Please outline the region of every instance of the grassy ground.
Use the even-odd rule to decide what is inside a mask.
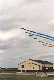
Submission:
[[[54,77],[48,77],[42,78],[44,77],[40,78],[42,77],[36,77],[36,75],[34,74],[22,74],[10,73],[0,73],[0,80],[54,80]],[[38,76],[40,76],[41,73],[40,72]]]
[[[0,78],[0,80],[32,80],[27,78],[25,79],[23,79],[19,78],[21,79],[11,78]],[[36,79],[31,79],[34,80],[54,80],[53,78],[34,78]]]
[[[50,77],[52,78],[46,77],[44,78],[32,76],[26,76],[22,75],[24,76],[18,75],[20,76],[16,75],[18,76],[14,75],[15,76],[11,75],[12,76],[8,75],[10,76],[3,75],[5,76],[0,76],[0,80],[54,80],[54,78]]]

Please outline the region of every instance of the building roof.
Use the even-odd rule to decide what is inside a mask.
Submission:
[[[28,59],[39,63],[45,64],[49,64],[53,65],[53,63],[47,61],[37,60],[36,60]]]

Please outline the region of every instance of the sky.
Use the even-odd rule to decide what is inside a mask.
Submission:
[[[0,0],[0,66],[3,67],[7,67],[5,68],[10,67],[10,68],[13,67],[18,67],[18,64],[23,61],[30,59],[37,59],[46,60],[54,63],[54,47],[51,48],[47,47],[44,46],[38,43],[39,38],[40,39],[39,37],[38,40],[34,40],[33,37],[29,37],[27,34],[26,35],[24,31],[20,29],[22,27],[30,30],[34,30],[34,31],[49,35],[54,37],[54,0]],[[45,42],[48,42],[54,44],[54,41],[46,40],[44,39]]]

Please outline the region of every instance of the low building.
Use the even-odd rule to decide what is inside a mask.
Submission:
[[[28,60],[23,62],[19,64],[18,65],[18,71],[25,72],[31,72],[42,71],[46,72],[47,71],[52,71],[53,69],[53,63],[46,61],[38,60],[34,60],[30,59]]]

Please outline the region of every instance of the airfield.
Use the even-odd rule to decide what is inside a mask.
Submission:
[[[54,77],[42,77],[40,76],[44,73],[40,72],[38,74],[32,73],[0,73],[0,80],[54,80]],[[50,72],[51,73],[46,73],[49,74],[54,74],[54,73]]]

